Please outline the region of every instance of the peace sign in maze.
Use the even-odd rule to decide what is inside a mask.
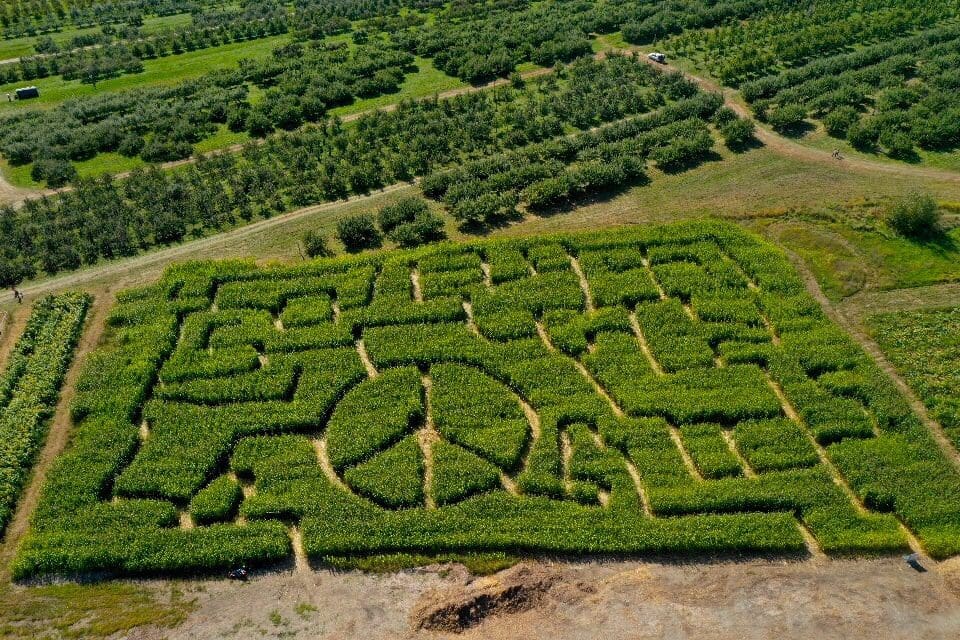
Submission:
[[[886,378],[852,341],[823,315],[781,254],[731,225],[696,223],[598,233],[457,245],[264,269],[238,262],[188,264],[172,268],[157,285],[122,295],[111,318],[109,341],[88,363],[74,410],[76,437],[54,471],[15,568],[19,576],[82,571],[159,572],[217,568],[237,562],[405,551],[420,553],[501,551],[709,553],[730,551],[834,554],[896,552],[912,546],[940,558],[960,551],[960,476]]]

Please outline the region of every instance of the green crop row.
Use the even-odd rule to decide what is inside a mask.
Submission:
[[[53,414],[62,382],[73,356],[73,351],[80,334],[90,299],[86,294],[68,294],[44,297],[35,304],[27,323],[10,356],[6,370],[0,380],[0,534],[5,529],[32,466],[32,462],[42,444],[49,419]]]

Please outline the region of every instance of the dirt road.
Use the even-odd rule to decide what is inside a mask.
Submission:
[[[951,574],[933,570],[919,574],[897,558],[876,560],[797,561],[755,560],[690,563],[666,561],[636,561],[534,562],[531,571],[539,578],[550,577],[533,607],[518,602],[514,612],[497,610],[460,634],[438,631],[418,630],[414,612],[426,602],[455,599],[477,582],[496,585],[500,577],[474,579],[456,567],[435,567],[383,575],[314,570],[303,579],[290,571],[260,576],[243,585],[221,581],[196,583],[190,593],[197,598],[197,610],[174,630],[142,629],[129,637],[139,639],[203,640],[209,638],[482,638],[566,640],[611,638],[786,639],[945,639],[960,635],[960,604]]]
[[[134,257],[120,260],[51,278],[36,284],[19,288],[27,296],[32,297],[71,287],[82,287],[91,282],[105,277],[127,275],[136,272],[142,277],[149,277],[151,270],[158,275],[164,266],[177,259],[192,254],[196,255],[206,247],[211,247],[230,242],[259,233],[267,229],[288,223],[299,218],[342,207],[347,203],[367,200],[411,186],[415,183],[398,183],[369,194],[353,196],[345,200],[325,203],[292,211],[272,218],[262,220],[215,235],[186,242],[175,246],[153,251]]]
[[[765,146],[779,154],[806,161],[834,164],[841,170],[850,170],[884,173],[902,176],[911,176],[960,182],[960,173],[956,172],[902,164],[887,163],[857,158],[834,159],[828,152],[807,146],[776,133],[770,128],[758,124],[755,135]],[[704,91],[719,93],[724,99],[724,104],[743,118],[752,118],[752,112],[741,100],[738,92],[724,87],[711,80],[680,69],[673,65],[656,63],[648,58],[647,54],[638,50],[637,54],[651,66],[680,73],[695,83]]]

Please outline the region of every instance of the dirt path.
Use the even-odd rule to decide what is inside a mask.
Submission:
[[[21,287],[21,291],[27,296],[34,296],[71,287],[80,287],[107,276],[118,276],[154,267],[158,271],[170,262],[215,246],[257,234],[261,231],[285,224],[302,217],[342,207],[346,204],[372,199],[410,186],[416,182],[389,185],[379,191],[364,195],[353,196],[347,199],[307,207],[239,227],[232,230],[163,249],[153,251],[137,256],[54,277],[32,285]]]
[[[88,312],[82,335],[61,389],[60,396],[44,443],[25,489],[19,499],[15,513],[8,527],[0,549],[0,582],[8,582],[10,562],[20,541],[28,528],[29,522],[38,501],[44,480],[55,460],[64,449],[69,439],[71,426],[70,407],[76,392],[76,383],[87,355],[98,345],[104,329],[106,317],[112,305],[112,296],[103,295],[96,298]]]
[[[885,173],[896,175],[960,182],[960,173],[930,168],[919,167],[903,164],[891,164],[856,158],[845,158],[839,161],[833,158],[828,152],[806,146],[789,139],[758,123],[755,135],[764,145],[778,154],[806,161],[827,164],[834,164],[840,169],[854,169],[859,171]],[[736,91],[723,87],[714,81],[688,72],[669,64],[660,64],[648,59],[647,54],[638,50],[637,54],[650,65],[679,73],[695,83],[703,90],[720,94],[724,100],[724,104],[743,118],[752,118],[752,112],[742,101]]]
[[[561,562],[548,560],[528,562],[530,581],[510,570],[487,578],[474,578],[458,567],[430,567],[384,575],[314,570],[303,579],[291,571],[255,577],[246,585],[209,580],[196,584],[197,610],[177,629],[142,629],[128,637],[144,640],[204,640],[210,638],[370,638],[447,640],[454,638],[548,640],[675,638],[758,640],[780,639],[943,639],[960,635],[960,603],[949,577],[936,568],[924,573],[914,572],[897,557],[872,560],[819,560],[798,562],[756,559],[691,562],[652,559],[646,560]],[[437,603],[457,603],[473,594],[494,593],[495,602],[482,599],[466,611],[464,633],[422,630],[418,613]]]
[[[5,371],[7,364],[9,358],[17,341],[22,333],[29,315],[29,305],[26,306],[16,305],[16,308],[7,311],[3,311],[2,330],[0,333],[0,372]]]
[[[4,175],[0,172],[0,205],[9,204],[15,206],[19,206],[25,200],[29,198],[36,197],[46,194],[53,194],[54,190],[27,189],[15,186],[9,183]]]
[[[788,257],[797,270],[807,290],[817,301],[831,320],[837,323],[851,335],[874,360],[881,369],[887,374],[929,431],[948,459],[960,470],[960,453],[954,446],[940,424],[931,417],[926,407],[886,357],[879,346],[871,337],[863,324],[861,317],[848,315],[832,303],[823,292],[813,273],[798,255],[784,248]]]

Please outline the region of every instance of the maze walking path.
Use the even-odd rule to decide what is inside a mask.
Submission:
[[[801,257],[788,250],[784,250],[797,270],[808,292],[821,306],[831,319],[845,329],[892,380],[902,395],[906,398],[914,412],[919,416],[942,450],[958,469],[960,469],[960,453],[953,445],[940,424],[932,418],[926,407],[884,354],[879,346],[868,333],[863,323],[864,316],[849,312],[851,307],[836,306],[828,299],[812,272]],[[894,295],[894,291],[887,294]]]

